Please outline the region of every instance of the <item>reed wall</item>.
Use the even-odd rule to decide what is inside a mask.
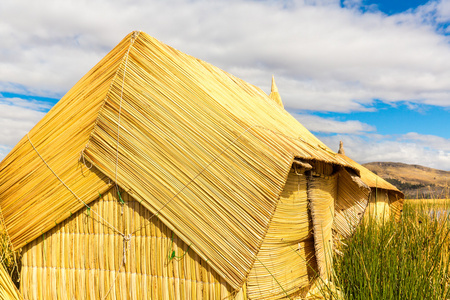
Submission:
[[[222,299],[236,296],[235,291],[203,260],[183,242],[156,217],[151,218],[151,213],[126,193],[120,194],[125,204],[121,205],[113,187],[92,204],[91,210],[94,210],[113,226],[128,234],[143,226],[125,245],[123,237],[94,217],[92,211],[82,209],[60,224],[23,248],[23,262],[21,281],[21,291],[26,299]],[[124,245],[126,262],[124,263]]]
[[[400,220],[402,215],[404,202],[404,198],[402,194],[394,192],[395,191],[389,191],[388,194],[389,199],[390,215],[392,216],[398,221]]]
[[[379,189],[373,188],[370,196],[370,200],[365,213],[365,218],[371,217],[379,221],[385,220],[389,219],[391,213],[390,210],[389,192],[384,189]]]

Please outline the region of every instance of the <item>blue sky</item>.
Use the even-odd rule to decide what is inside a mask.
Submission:
[[[324,118],[331,118],[343,122],[351,120],[361,120],[365,123],[373,126],[373,131],[383,135],[401,135],[410,132],[415,132],[421,134],[431,134],[450,139],[450,124],[445,124],[444,120],[448,120],[450,113],[450,108],[422,104],[411,107],[410,103],[399,102],[394,105],[387,104],[380,101],[375,101],[373,106],[369,107],[372,110],[347,113],[312,111],[306,113]]]
[[[369,0],[371,1],[362,1],[361,5],[365,11],[364,7],[372,7],[386,14],[391,15],[401,13],[411,9],[414,9],[422,5],[424,5],[429,1],[423,0],[411,0],[405,1],[389,0],[375,1]],[[345,1],[341,1],[342,6]]]
[[[10,150],[74,84],[130,31],[141,30],[182,51],[211,63],[269,92],[271,76],[274,75],[286,109],[296,118],[333,149],[337,150],[340,140],[344,141],[346,153],[358,162],[395,161],[450,170],[450,0],[422,1],[300,0],[271,0],[261,1],[241,0],[219,1],[188,0],[146,1],[71,0],[55,3],[49,0],[34,2],[22,0],[6,0],[0,2],[0,128],[0,159],[6,155]]]

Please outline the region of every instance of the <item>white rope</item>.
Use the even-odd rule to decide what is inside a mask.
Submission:
[[[123,263],[125,266],[126,262],[126,254],[127,250],[128,246],[127,248],[127,243],[130,242],[132,235],[133,234],[128,234],[130,235],[123,236]]]
[[[29,142],[37,154],[48,168],[63,185],[72,193],[74,197],[82,203],[91,211],[96,215],[107,225],[112,229],[114,230],[123,236],[124,236],[124,234],[108,222],[94,210],[91,209],[91,207],[75,194],[75,192],[57,175],[40,154],[30,139],[29,135],[27,133],[27,137]]]
[[[89,161],[90,165],[88,168],[84,154],[84,150],[82,150],[80,154],[80,158],[79,160],[83,162],[83,163],[87,168],[89,171],[93,166],[94,165],[90,162]]]

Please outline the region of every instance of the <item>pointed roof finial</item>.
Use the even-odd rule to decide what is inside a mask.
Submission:
[[[271,93],[278,93],[278,89],[275,82],[274,75],[272,75],[272,82],[271,89]]]
[[[269,96],[269,97],[277,103],[280,107],[284,108],[281,98],[279,94],[278,89],[275,83],[274,76],[272,76],[272,81],[271,92]]]
[[[343,143],[344,142],[340,141],[339,149],[338,153],[344,155],[345,155],[345,151],[343,145]]]

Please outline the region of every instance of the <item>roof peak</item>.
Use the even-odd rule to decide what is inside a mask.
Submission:
[[[275,82],[274,75],[272,75],[272,80],[271,89],[271,93],[278,93],[278,89]]]
[[[277,105],[278,105],[282,108],[284,108],[281,98],[281,97],[279,94],[277,86],[276,86],[274,77],[272,74],[272,79],[271,92],[269,96],[271,99],[275,101]]]
[[[341,140],[340,143],[338,153],[344,155],[345,155],[345,151],[344,148],[343,143]]]

